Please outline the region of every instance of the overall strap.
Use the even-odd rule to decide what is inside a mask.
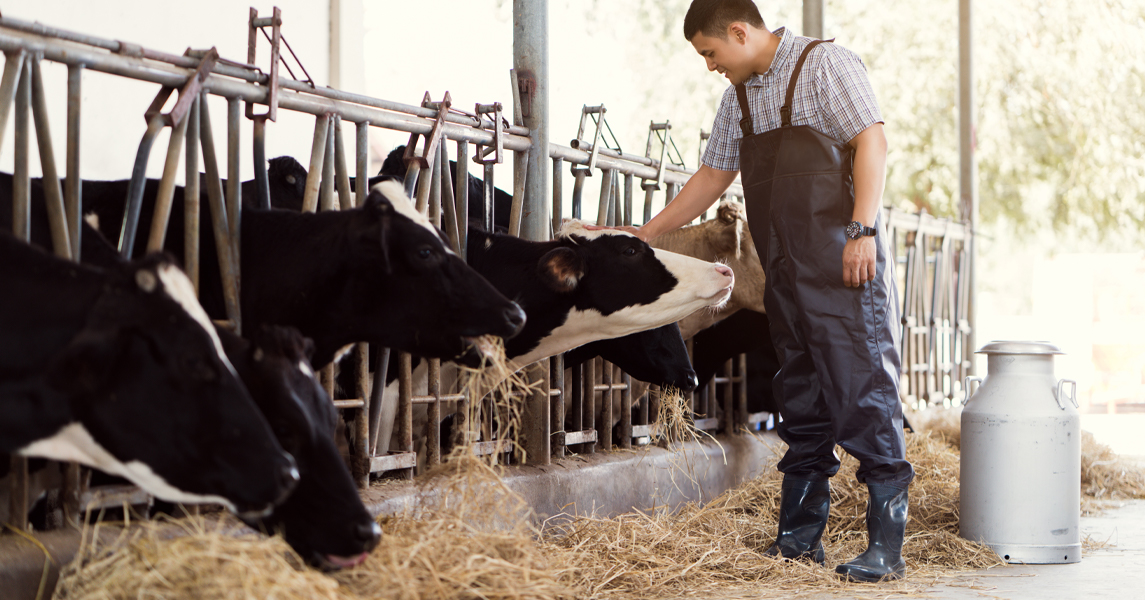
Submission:
[[[737,97],[741,110],[742,117],[740,121],[741,130],[744,138],[749,137],[754,134],[753,124],[745,86],[743,82],[735,86]]]
[[[783,128],[791,126],[791,108],[793,104],[794,94],[797,81],[804,63],[810,52],[819,44],[826,42],[834,42],[834,37],[830,40],[814,40],[807,45],[801,54],[794,69],[790,79],[786,94],[785,103],[780,109],[782,124]]]

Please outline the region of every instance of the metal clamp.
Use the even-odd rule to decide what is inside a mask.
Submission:
[[[451,96],[447,90],[441,102],[432,102],[428,90],[423,97],[422,107],[436,109],[438,113],[431,132],[427,134],[423,152],[420,156],[416,152],[416,145],[419,134],[412,132],[403,155],[403,160],[408,170],[412,163],[416,162],[420,168],[429,168],[430,162],[435,155],[439,143],[444,132],[443,128],[451,103]]]
[[[150,123],[153,118],[160,117],[163,126],[174,126],[182,122],[183,118],[193,102],[198,97],[203,85],[213,69],[218,60],[219,56],[217,49],[213,47],[204,52],[188,49],[183,56],[202,55],[194,76],[190,77],[180,91],[178,99],[172,110],[165,114],[161,112],[162,109],[175,89],[169,86],[163,86],[145,113],[145,122]]]
[[[671,136],[671,125],[669,120],[662,123],[650,122],[646,148],[645,157],[652,160],[658,171],[655,186],[651,189],[659,190],[661,185],[663,185],[667,162],[671,161],[673,165],[684,167],[683,159]],[[661,143],[661,152],[658,162],[651,158],[654,134]],[[675,151],[676,157],[674,160],[668,150],[670,146]]]
[[[492,145],[484,147],[473,159],[477,164],[501,164],[503,160],[503,129],[502,105],[499,101],[491,104],[476,104],[475,111],[480,124],[482,115],[491,113],[494,124],[493,134],[494,138]],[[490,154],[494,154],[493,160],[485,158]]]
[[[596,167],[597,158],[600,152],[600,146],[602,131],[606,129],[613,142],[608,148],[618,153],[622,153],[620,145],[605,118],[606,109],[603,104],[596,106],[582,105],[582,113],[576,138],[571,145],[575,148],[579,147],[584,139],[585,127],[590,114],[595,124],[595,128],[589,160],[587,166],[590,171]]]
[[[282,40],[281,28],[282,24],[281,9],[274,7],[272,18],[259,18],[257,9],[251,6],[249,15],[248,28],[248,46],[247,63],[251,65],[255,64],[257,42],[257,32],[264,27],[270,27],[272,31],[269,37],[271,48],[270,65],[267,84],[268,90],[267,99],[268,111],[263,114],[254,114],[254,102],[247,102],[245,114],[248,119],[268,119],[272,121],[276,121],[278,102],[279,80],[280,44]]]
[[[965,405],[971,397],[970,388],[972,382],[977,382],[980,388],[983,378],[972,376],[966,376],[963,381],[963,391],[964,395],[963,404]]]
[[[1055,399],[1063,411],[1066,407],[1063,400],[1064,387],[1067,383],[1071,385],[1071,392],[1069,398],[1075,408],[1080,408],[1077,398],[1076,391],[1077,383],[1073,380],[1062,379],[1058,381],[1055,391]]]

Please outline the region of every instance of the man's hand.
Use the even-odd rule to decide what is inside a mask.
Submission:
[[[843,279],[846,287],[858,287],[874,278],[876,266],[876,252],[875,237],[864,236],[854,240],[848,240],[843,251]]]
[[[591,230],[613,229],[623,231],[634,235],[642,240],[642,241],[649,242],[647,235],[640,227],[628,226],[608,226],[586,225],[586,229]]]

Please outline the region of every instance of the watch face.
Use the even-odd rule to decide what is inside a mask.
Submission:
[[[857,221],[853,221],[848,223],[845,229],[846,236],[852,240],[858,239],[861,235],[862,224]]]

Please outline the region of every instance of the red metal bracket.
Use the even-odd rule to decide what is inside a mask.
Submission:
[[[492,144],[483,148],[479,154],[473,157],[474,162],[481,164],[501,164],[503,160],[503,129],[502,105],[499,101],[488,105],[477,104],[475,110],[480,124],[482,114],[492,114],[494,125],[493,133],[494,139]],[[485,158],[491,154],[495,156],[491,159]]]
[[[175,88],[168,86],[163,86],[145,113],[145,120],[148,124],[157,116],[162,118],[164,126],[174,126],[181,122],[192,103],[198,96],[203,84],[218,60],[219,55],[216,48],[212,47],[202,55],[199,65],[194,75],[188,79],[179,93],[178,99],[171,111],[165,114],[160,113]],[[183,55],[187,56],[193,55],[189,48]]]
[[[443,134],[444,123],[452,102],[450,94],[446,91],[443,100],[439,102],[432,102],[428,90],[423,97],[422,107],[437,110],[437,116],[431,132],[426,137],[424,152],[419,156],[415,150],[419,134],[412,133],[403,155],[403,159],[407,169],[412,162],[416,161],[421,168],[429,168],[430,162],[434,157]]]
[[[257,42],[257,33],[261,28],[270,27],[272,31],[270,38],[270,65],[267,84],[268,89],[267,100],[268,108],[265,114],[254,114],[254,102],[247,102],[245,114],[247,118],[252,119],[260,118],[275,121],[277,113],[279,84],[280,43],[282,39],[281,28],[282,24],[281,9],[274,7],[272,17],[266,18],[259,18],[257,9],[251,6],[249,15],[248,28],[248,48],[247,63],[251,65],[255,64]]]

